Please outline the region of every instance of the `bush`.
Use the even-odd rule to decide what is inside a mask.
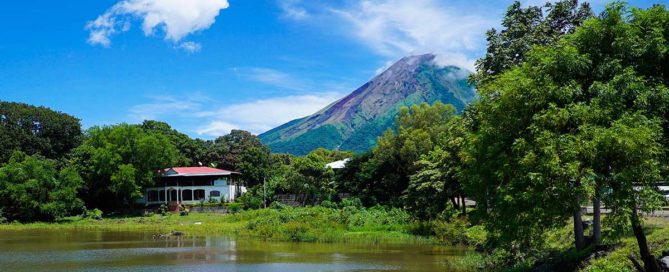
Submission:
[[[467,229],[465,233],[465,236],[467,240],[467,244],[480,248],[484,246],[486,242],[487,238],[487,232],[484,227],[485,226],[479,225],[475,226],[473,226]]]
[[[4,224],[8,222],[8,220],[4,217],[4,213],[2,208],[0,208],[0,224]]]
[[[242,210],[243,206],[243,204],[241,203],[232,202],[227,204],[227,208],[228,212],[229,212],[233,214],[237,213]]]
[[[459,219],[455,219],[449,222],[447,221],[437,220],[432,222],[432,229],[436,239],[442,243],[451,244],[462,244],[466,242],[466,238],[465,234],[466,230],[466,224],[464,220]]]
[[[289,208],[291,208],[290,206],[277,201],[275,201],[270,204],[269,208],[277,210],[281,210]]]
[[[327,208],[337,209],[336,208],[338,207],[336,203],[333,202],[328,200],[325,200],[321,202],[320,206]]]
[[[362,208],[363,206],[362,201],[358,198],[343,198],[341,202],[341,207],[349,207]]]
[[[252,195],[253,194],[244,194],[243,196],[239,197],[239,202],[243,203],[244,207],[248,209],[258,209],[260,208],[262,204],[262,200],[260,197]]]
[[[181,216],[187,216],[189,214],[189,210],[183,206],[181,206],[179,207],[180,215]]]
[[[157,212],[161,215],[164,216],[166,216],[168,213],[168,208],[166,204],[164,203],[162,204],[161,204]]]
[[[99,220],[103,220],[102,219],[103,212],[100,210],[96,208],[92,210],[90,210],[84,209],[84,211],[82,215],[83,218]]]
[[[215,204],[219,203],[219,200],[216,199],[210,196],[211,197],[209,197],[207,202],[210,204]]]

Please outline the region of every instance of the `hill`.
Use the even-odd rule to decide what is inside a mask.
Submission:
[[[436,56],[432,54],[404,57],[383,72],[348,95],[310,116],[294,120],[259,135],[262,142],[270,146],[273,152],[302,155],[320,147],[338,150],[366,151],[375,145],[377,137],[394,124],[395,117],[401,107],[424,102],[431,104],[437,101],[454,105],[459,112],[476,97],[475,90],[467,84],[468,71],[455,66],[440,66],[435,63]]]

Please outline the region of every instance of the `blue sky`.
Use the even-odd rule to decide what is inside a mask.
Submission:
[[[26,1],[5,2],[0,10],[0,99],[45,106],[71,114],[81,119],[84,127],[124,122],[138,123],[145,119],[165,120],[175,128],[194,137],[210,139],[238,128],[259,133],[290,120],[310,114],[352,91],[402,56],[432,52],[439,55],[440,62],[471,68],[474,60],[482,54],[485,46],[484,31],[497,26],[506,8],[513,1],[409,0],[326,1],[322,0],[107,0],[85,1]],[[643,8],[666,0],[629,2]],[[595,10],[600,11],[605,1],[592,1]],[[540,4],[539,0],[529,0],[524,4]]]

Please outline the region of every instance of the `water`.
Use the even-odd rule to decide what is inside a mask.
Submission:
[[[465,254],[467,249],[454,247],[440,247],[414,244],[392,245],[346,244],[342,243],[326,244],[270,242],[247,240],[238,240],[222,237],[184,237],[165,239],[154,239],[152,233],[96,231],[0,231],[0,271],[201,271],[398,271],[450,271],[449,262]]]

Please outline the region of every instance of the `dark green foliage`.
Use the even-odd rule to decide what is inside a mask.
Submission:
[[[26,104],[0,101],[0,164],[7,161],[14,151],[18,150],[30,155],[35,154],[39,154],[50,159],[61,159],[72,149],[80,144],[82,137],[79,119],[63,113],[54,111],[44,107],[37,107]]]
[[[58,171],[54,160],[46,159],[37,155],[30,156],[17,151],[12,156],[7,164],[0,168],[0,208],[3,212],[2,216],[11,221],[29,222],[34,221],[50,221],[70,215],[83,210],[83,203],[77,196],[77,192],[83,183],[81,177],[71,168],[64,168]]]
[[[116,126],[94,127],[87,131],[85,142],[74,151],[72,161],[86,182],[85,190],[81,193],[88,207],[95,207],[103,209],[109,209],[132,205],[134,200],[142,196],[145,188],[154,184],[159,170],[174,166],[178,155],[178,151],[168,138],[158,133],[144,132],[141,127],[136,125],[121,124]]]
[[[502,23],[503,30],[499,31],[493,28],[486,33],[488,45],[486,55],[475,63],[477,72],[473,77],[474,81],[479,85],[497,75],[522,63],[526,54],[535,45],[550,45],[556,43],[563,35],[574,32],[577,27],[583,24],[585,20],[593,16],[592,11],[587,1],[579,5],[577,0],[562,0],[555,3],[548,3],[543,7],[531,6],[524,8],[518,0],[508,8]]]
[[[628,222],[637,237],[647,270],[654,271],[636,207],[647,211],[657,208],[658,198],[654,185],[666,174],[667,149],[661,143],[667,143],[667,110],[669,106],[666,66],[669,43],[669,12],[661,5],[647,10],[631,9],[619,2],[608,6],[601,16],[587,20],[577,29],[552,45],[534,47],[526,53],[522,64],[493,77],[479,87],[480,101],[474,105],[476,117],[471,147],[466,157],[471,166],[469,172],[468,193],[477,200],[479,211],[498,246],[510,252],[527,253],[542,247],[546,231],[563,225],[566,219],[580,208],[582,200],[594,197],[596,192],[607,191],[601,200],[613,211],[607,218],[614,222]]]
[[[168,138],[177,149],[179,151],[177,160],[176,161],[176,165],[181,166],[187,166],[208,165],[211,159],[207,157],[207,148],[210,143],[199,139],[192,139],[188,136],[173,129],[166,123],[158,121],[147,120],[143,122],[141,126],[144,131],[148,133],[156,133],[161,134]]]
[[[420,160],[422,155],[426,155],[436,147],[443,144],[450,125],[449,121],[456,115],[455,107],[438,102],[431,106],[425,103],[415,105],[410,108],[405,107],[401,109],[396,121],[397,131],[388,129],[378,140],[378,145],[371,153],[353,158],[339,176],[341,189],[359,196],[368,206],[378,203],[399,206],[406,202],[400,199],[410,185],[410,178],[419,168],[416,162]],[[414,187],[406,192],[411,199],[419,193],[418,187]],[[437,196],[433,204],[441,201]]]
[[[212,165],[219,168],[241,172],[243,180],[246,186],[251,187],[260,183],[267,177],[267,173],[270,161],[270,152],[268,147],[262,144],[258,138],[247,131],[239,130],[232,130],[230,134],[219,137],[210,145],[207,152],[207,156]]]
[[[97,209],[90,210],[86,209],[85,208],[83,214],[82,212],[82,217],[85,218],[89,219],[102,220],[102,217],[103,213],[101,210]]]

